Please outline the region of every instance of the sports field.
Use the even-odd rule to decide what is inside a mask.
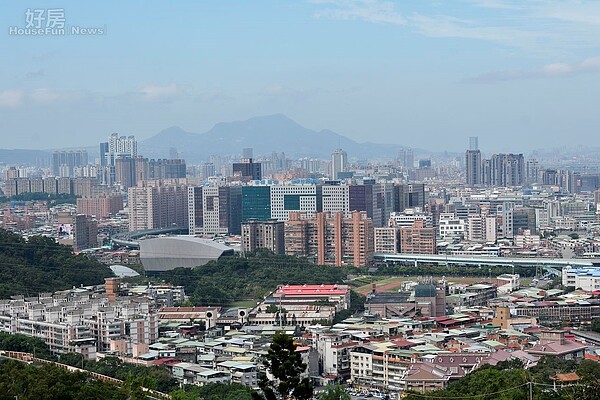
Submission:
[[[377,291],[382,292],[394,292],[398,290],[404,281],[418,281],[418,276],[392,277],[387,277],[383,276],[379,277],[367,276],[359,277],[353,279],[351,284],[356,292],[365,295],[371,292],[373,283],[375,283]],[[445,278],[447,282],[464,283],[468,283],[468,284],[481,282],[487,279],[480,277],[450,277],[446,276]],[[441,279],[441,277],[433,277],[434,281],[436,279]]]

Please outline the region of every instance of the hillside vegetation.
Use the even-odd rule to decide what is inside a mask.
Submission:
[[[33,296],[41,292],[52,292],[82,285],[102,284],[105,277],[113,276],[111,271],[100,263],[82,256],[73,255],[71,247],[58,244],[51,238],[40,236],[33,236],[27,240],[16,234],[0,229],[0,298],[7,298],[13,295]]]
[[[234,302],[262,299],[266,295],[277,288],[281,284],[324,284],[343,283],[349,273],[356,273],[358,269],[350,268],[315,265],[305,259],[282,255],[276,255],[267,251],[260,250],[244,258],[240,257],[226,257],[192,269],[180,268],[165,272],[162,277],[165,281],[184,286],[187,294],[189,294],[193,303],[201,305],[229,305]]]

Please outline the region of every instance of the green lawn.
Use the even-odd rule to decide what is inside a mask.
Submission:
[[[232,302],[230,306],[230,307],[235,308],[233,307],[248,308],[252,308],[256,306],[256,301],[250,300],[245,300],[243,301]]]

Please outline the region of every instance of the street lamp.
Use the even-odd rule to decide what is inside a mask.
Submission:
[[[283,313],[282,304],[282,300],[285,296],[283,292],[280,294],[279,301],[279,317],[280,327],[283,327]]]

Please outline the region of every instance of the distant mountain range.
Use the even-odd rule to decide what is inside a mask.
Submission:
[[[149,158],[168,157],[170,147],[176,148],[187,162],[193,163],[207,160],[210,155],[224,155],[239,156],[244,148],[251,147],[255,156],[267,155],[273,152],[285,152],[287,156],[294,158],[308,157],[321,158],[329,158],[333,150],[343,148],[348,154],[349,158],[368,159],[386,159],[395,158],[403,146],[394,144],[358,143],[346,137],[329,130],[315,131],[304,127],[282,114],[261,116],[242,121],[219,123],[205,133],[199,134],[187,132],[178,127],[171,127],[160,132],[156,135],[139,143],[138,152]]]
[[[49,166],[52,158],[52,152],[50,151],[37,150],[21,149],[0,149],[0,162],[9,165],[26,165]]]
[[[149,138],[138,143],[138,154],[151,158],[169,158],[171,148],[176,148],[188,163],[197,163],[207,161],[211,155],[240,157],[243,148],[253,148],[254,156],[268,155],[274,152],[285,152],[287,157],[296,158],[307,157],[325,159],[329,159],[334,150],[340,148],[346,151],[350,159],[389,160],[396,158],[403,146],[396,144],[359,143],[344,136],[329,130],[315,131],[304,127],[282,114],[254,117],[244,121],[226,122],[218,123],[210,130],[202,134],[187,132],[179,127],[168,128]],[[12,165],[30,165],[50,166],[53,150],[26,150],[18,149],[10,150],[0,149],[0,162]],[[98,154],[98,146],[78,148],[88,150],[91,163]],[[416,153],[424,153],[421,149]]]

